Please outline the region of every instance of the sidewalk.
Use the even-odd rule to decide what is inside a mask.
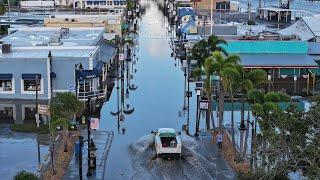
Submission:
[[[213,163],[216,164],[216,173],[215,171],[216,177],[214,177],[218,180],[223,179],[237,179],[237,175],[235,172],[228,163],[223,157],[223,156],[219,151],[217,147],[213,142],[211,133],[206,131],[200,131],[199,133],[199,137],[195,138],[198,142],[199,142],[200,146],[198,153],[200,154],[208,160]]]
[[[104,179],[104,175],[105,165],[113,137],[113,132],[111,131],[92,131],[91,134],[92,135],[97,148],[96,154],[97,156],[96,162],[97,160],[97,166],[95,171],[93,171],[93,175],[90,177],[86,176],[88,164],[87,163],[87,142],[85,142],[83,147],[82,150],[82,175],[83,179],[102,180]],[[74,152],[73,154],[68,167],[64,176],[63,179],[68,180],[79,179],[79,171],[78,156],[76,156]],[[86,141],[87,138],[87,131],[82,131],[82,135]]]

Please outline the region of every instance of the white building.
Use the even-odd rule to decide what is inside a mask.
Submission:
[[[54,0],[55,6],[72,7],[73,6],[74,0]]]
[[[319,16],[308,17],[304,17],[292,25],[287,28],[283,29],[277,32],[281,35],[285,35],[288,36],[292,35],[297,36],[300,40],[314,42],[320,42],[320,16],[318,15]]]
[[[106,9],[113,10],[117,13],[121,13],[124,11],[122,10],[126,8],[126,0],[74,0],[74,1],[73,5],[74,9]]]
[[[53,9],[55,4],[54,5],[54,0],[32,0],[28,1],[20,1],[20,7],[24,9]]]

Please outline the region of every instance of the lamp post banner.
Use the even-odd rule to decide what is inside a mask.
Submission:
[[[95,130],[99,129],[99,118],[91,118],[90,121],[90,125],[91,129],[95,129]]]

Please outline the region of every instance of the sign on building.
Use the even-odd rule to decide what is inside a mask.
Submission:
[[[91,118],[90,121],[90,128],[95,130],[99,129],[99,118]]]
[[[50,115],[50,107],[47,105],[38,105],[38,113],[41,114],[46,115]]]
[[[68,87],[68,90],[72,92],[76,91],[75,90],[75,86],[72,84],[71,83]]]

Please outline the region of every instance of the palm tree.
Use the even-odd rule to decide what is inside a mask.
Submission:
[[[239,79],[240,75],[236,68],[232,67],[228,67],[223,70],[222,70],[221,74],[223,87],[226,89],[223,89],[227,92],[229,92],[231,101],[231,131],[233,146],[235,153],[236,151],[235,137],[234,126],[234,90],[236,89],[237,83],[237,79]]]
[[[239,85],[238,87],[240,91],[241,95],[241,99],[242,103],[241,108],[241,123],[244,124],[245,114],[245,110],[244,106],[245,104],[245,100],[248,100],[247,96],[248,94],[253,88],[258,87],[262,84],[267,82],[267,73],[264,71],[260,69],[255,69],[248,72],[242,67],[238,67],[238,70],[242,78],[240,78],[238,83]],[[243,139],[243,134],[239,134],[241,135],[240,140],[240,159],[244,158],[245,155],[247,150],[247,142],[249,134],[249,129],[248,129],[250,121],[250,113],[248,109],[248,114],[246,126],[247,127],[246,134],[244,140]],[[250,100],[249,102],[249,110],[250,108]]]
[[[0,15],[4,15],[6,11],[6,9],[4,5],[3,1],[0,1]]]
[[[208,111],[206,118],[206,126],[209,131],[210,127],[210,123],[211,111],[212,97],[211,99],[212,89],[211,78],[214,72],[213,65],[213,60],[211,56],[210,56],[212,52],[220,52],[220,51],[226,54],[226,51],[220,46],[227,43],[225,40],[221,39],[214,35],[212,35],[206,40],[203,39],[194,45],[191,51],[191,58],[188,59],[196,59],[198,62],[198,68],[197,68],[192,72],[193,76],[198,78],[198,80],[201,80],[201,76],[205,74],[205,84],[204,82],[205,89],[204,89],[209,102],[209,106]],[[213,123],[214,127],[215,123]]]
[[[214,72],[213,65],[213,61],[212,57],[209,57],[205,60],[204,67],[205,78],[204,83],[204,90],[208,100],[208,109],[206,115],[206,126],[207,130],[210,130],[210,122],[211,112],[212,98],[211,93],[212,95],[212,89],[211,78]],[[213,126],[215,126],[214,120],[213,122]]]
[[[213,70],[218,77],[219,75],[218,86],[218,95],[219,93],[218,101],[219,101],[218,105],[219,123],[219,127],[223,127],[223,117],[225,93],[225,89],[222,82],[223,82],[223,78],[222,73],[226,68],[232,68],[236,65],[240,63],[240,59],[238,55],[223,56],[221,52],[217,51],[215,51],[212,56],[213,62],[212,61],[212,66]]]
[[[255,89],[254,89],[249,92],[248,93],[248,97],[249,101],[253,103],[253,104],[250,109],[251,109],[255,121],[253,121],[254,127],[254,131],[253,129],[254,134],[252,134],[251,153],[251,167],[257,166],[257,162],[253,161],[256,160],[256,147],[257,141],[256,134],[256,127],[258,123],[261,130],[262,131],[266,128],[268,128],[269,120],[271,119],[272,113],[280,109],[279,105],[277,104],[280,102],[290,102],[290,96],[286,95],[288,94],[273,92],[269,92],[265,94],[259,90]],[[263,135],[260,135],[260,139],[263,144]]]
[[[211,53],[215,51],[219,51],[223,53],[225,55],[227,55],[227,53],[223,47],[220,45],[225,45],[228,43],[223,39],[221,39],[214,35],[212,35],[206,40],[204,39],[199,41],[199,42],[194,45],[191,51],[191,54],[192,58],[197,60],[198,62],[198,66],[201,67],[204,65],[206,58],[208,58],[211,54]]]
[[[71,119],[75,116],[79,115],[83,112],[84,108],[84,104],[78,100],[76,96],[72,93],[58,93],[56,97],[52,100],[50,105],[50,109],[52,116],[53,121],[52,122],[52,127],[51,132],[55,130],[57,126],[62,126],[63,128],[63,139],[65,151],[67,151],[68,141],[67,143],[68,128],[70,123],[70,119]]]

